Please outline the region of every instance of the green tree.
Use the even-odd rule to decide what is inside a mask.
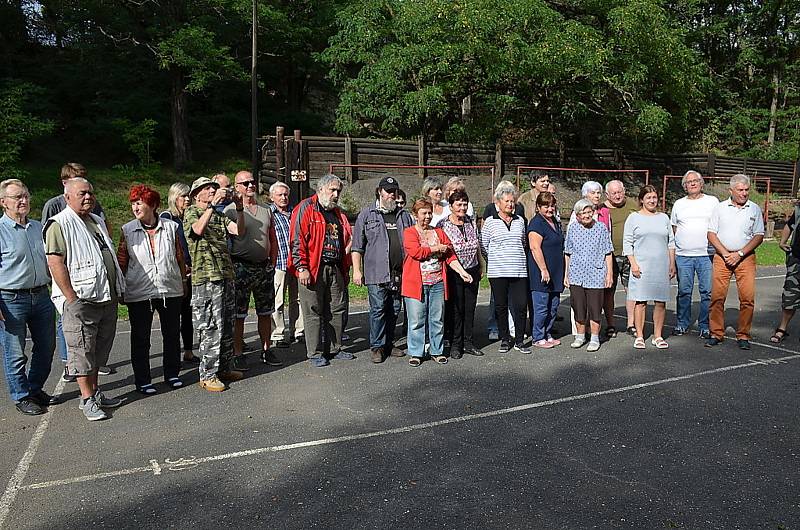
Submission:
[[[34,114],[31,110],[38,96],[42,94],[42,89],[29,83],[13,80],[6,80],[0,87],[0,173],[5,178],[12,176],[20,176],[25,174],[18,166],[22,149],[30,140],[50,132],[53,128],[52,122],[42,119]]]
[[[674,140],[669,132],[684,126],[693,106],[697,104],[702,76],[695,53],[683,43],[682,34],[671,15],[652,0],[636,0],[619,5],[574,5],[560,12],[541,0],[509,0],[499,11],[496,2],[473,0],[466,2],[435,0],[361,0],[345,8],[337,19],[338,31],[320,58],[330,66],[330,77],[340,91],[336,125],[338,131],[354,134],[365,131],[388,135],[426,134],[446,137],[455,131],[465,139],[487,139],[503,135],[542,145],[591,144],[598,138],[623,145],[662,146]],[[462,101],[469,96],[475,116],[468,124],[461,123]]]

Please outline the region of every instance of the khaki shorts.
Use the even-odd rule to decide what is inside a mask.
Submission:
[[[116,332],[117,316],[117,305],[116,301],[97,303],[79,299],[71,303],[65,304],[62,316],[62,324],[64,336],[67,346],[68,355],[66,368],[69,375],[84,376],[96,373],[98,368],[107,364],[110,352],[112,348]]]

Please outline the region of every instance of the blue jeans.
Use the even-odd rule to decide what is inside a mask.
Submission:
[[[533,304],[533,319],[531,336],[533,341],[545,340],[550,336],[560,302],[560,293],[554,292],[548,292],[532,291],[531,296]]]
[[[490,289],[490,296],[489,315],[487,325],[487,329],[489,333],[498,333],[498,326],[495,314],[495,306],[494,293]]]
[[[41,391],[49,375],[55,344],[55,310],[46,287],[33,293],[21,292],[0,291],[0,308],[5,318],[4,351],[3,359],[6,378],[11,397],[16,402]],[[33,340],[30,367],[26,375],[26,366],[28,359],[24,352],[26,337],[28,329]]]
[[[416,357],[424,357],[425,333],[427,323],[430,342],[429,352],[431,356],[443,355],[444,305],[444,286],[443,281],[429,286],[423,285],[422,300],[418,300],[414,298],[405,297],[406,308],[408,315],[408,334],[407,343],[409,355]]]
[[[60,314],[57,316],[56,327],[56,344],[59,355],[62,361],[65,363],[67,362],[67,347],[65,338],[63,333],[62,322],[62,317]]]
[[[712,256],[676,256],[676,264],[678,283],[677,306],[676,310],[677,316],[677,322],[676,327],[687,331],[691,324],[692,297],[695,274],[698,280],[698,288],[700,296],[700,301],[698,317],[698,325],[699,331],[709,331],[709,309],[711,294],[712,268]]]
[[[398,290],[392,290],[390,284],[375,284],[367,286],[369,302],[369,340],[371,349],[384,348],[387,354],[391,351],[394,341],[395,328],[401,305],[401,297]]]

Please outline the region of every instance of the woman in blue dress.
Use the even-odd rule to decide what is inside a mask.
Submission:
[[[669,217],[665,214],[658,211],[658,194],[655,186],[647,185],[642,188],[639,194],[641,210],[630,214],[625,223],[623,237],[623,253],[629,260],[631,267],[627,299],[636,302],[634,313],[634,323],[636,330],[635,349],[645,349],[643,333],[647,301],[653,300],[655,305],[653,312],[654,330],[652,344],[659,349],[665,349],[669,347],[662,335],[666,309],[665,304],[670,295],[670,280],[676,275],[674,234]]]
[[[537,212],[528,225],[528,240],[530,249],[528,256],[529,285],[533,305],[532,334],[533,345],[542,348],[551,348],[561,343],[551,334],[564,285],[564,238],[560,223],[556,216],[556,198],[551,192],[542,192],[537,196],[536,203]]]

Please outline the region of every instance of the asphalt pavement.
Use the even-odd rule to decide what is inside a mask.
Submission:
[[[378,366],[369,361],[365,308],[354,304],[348,327],[348,350],[356,354],[355,361],[335,361],[325,368],[311,368],[299,343],[277,353],[287,363],[278,369],[264,366],[253,353],[247,377],[219,395],[198,389],[196,367],[181,371],[187,386],[173,391],[162,383],[159,331],[153,333],[152,366],[159,393],[145,398],[133,390],[128,325],[121,321],[110,362],[117,372],[100,380],[106,394],[128,398],[109,420],[89,423],[77,408],[77,385],[58,383],[62,363],[55,359],[47,391],[60,392],[65,401],[40,418],[20,415],[7,397],[0,401],[0,432],[3,444],[0,468],[6,486],[0,504],[0,526],[10,528],[208,528],[217,527],[328,528],[800,528],[798,391],[799,329],[793,321],[786,341],[777,347],[768,341],[779,314],[783,268],[759,268],[753,350],[740,351],[732,339],[713,349],[704,348],[696,333],[669,339],[669,350],[633,350],[631,338],[621,333],[595,353],[569,349],[569,302],[560,308],[559,336],[567,334],[564,345],[527,354],[497,354],[497,343],[486,342],[487,293],[482,293],[475,327],[486,355],[411,368],[405,358],[391,358]],[[728,298],[727,323],[735,323],[736,292],[733,284]],[[249,343],[258,342],[252,322],[246,328]],[[673,302],[668,305],[667,324],[674,324]],[[617,293],[618,313],[624,314],[623,293]]]

